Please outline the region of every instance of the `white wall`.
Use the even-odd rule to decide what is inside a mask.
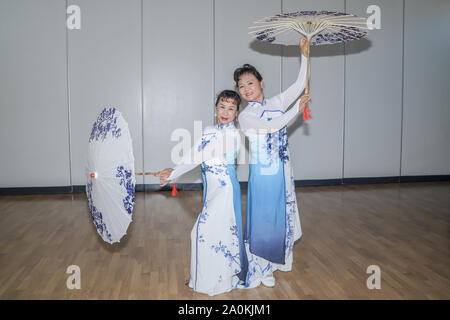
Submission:
[[[402,94],[402,44],[403,22],[403,2],[388,0],[348,0],[346,10],[360,16],[367,16],[366,11],[367,7],[374,4],[379,6],[381,11],[381,29],[372,31],[368,40],[352,41],[345,45],[345,106],[344,117],[345,121],[344,134],[344,178],[369,177],[400,176],[401,136]]]
[[[450,173],[450,54],[450,1],[438,0],[429,1],[407,0],[405,4],[404,63],[403,116],[402,127],[402,152],[401,175],[438,175]]]
[[[368,38],[350,43],[311,48],[311,121],[299,120],[288,129],[295,178],[299,180],[412,175],[448,175],[450,171],[450,72],[450,2],[446,0],[423,1],[419,0],[223,0],[171,1],[143,0],[0,0],[0,188],[84,185],[84,170],[88,139],[93,121],[104,107],[115,106],[123,113],[132,133],[136,171],[152,171],[171,166],[170,151],[177,142],[169,140],[175,128],[186,128],[193,136],[194,120],[202,120],[204,125],[214,124],[214,95],[221,90],[234,88],[232,75],[235,68],[249,62],[259,69],[265,80],[265,95],[271,96],[288,87],[297,76],[300,65],[298,48],[288,48],[256,42],[249,37],[247,28],[253,21],[276,13],[303,10],[340,10],[367,17],[366,6],[375,4],[381,8],[381,30],[371,31]],[[66,30],[66,5],[77,4],[81,9],[81,30]],[[201,182],[198,168],[184,177],[183,182]],[[242,164],[238,169],[239,180],[247,181],[248,167]],[[153,177],[137,177],[137,183],[154,184],[158,181]]]
[[[135,159],[135,171],[142,171],[142,115],[141,92],[141,0],[70,0],[68,4],[78,4],[81,9],[81,30],[68,30],[68,49],[70,101],[72,180],[74,185],[85,185],[85,171],[86,155],[90,133],[93,125],[99,113],[106,107],[117,107],[128,123],[133,143],[133,148]],[[137,183],[142,183],[142,176],[137,176]]]
[[[70,175],[68,113],[67,70],[65,16],[65,2],[56,0],[36,1],[1,1],[0,2],[0,187],[70,186]]]
[[[344,57],[343,44],[313,46],[310,51],[310,91],[312,102],[309,106],[311,113],[311,120],[303,121],[301,114],[298,120],[288,128],[290,149],[293,164],[294,176],[296,180],[326,179],[342,179],[343,127],[344,95]],[[299,47],[284,49],[282,89],[287,89],[297,77],[300,66]],[[344,12],[345,0],[308,0],[302,2],[301,10],[325,10]],[[298,0],[285,0],[283,4],[283,12],[293,12],[299,10]]]

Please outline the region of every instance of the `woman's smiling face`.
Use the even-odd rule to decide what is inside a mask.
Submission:
[[[228,124],[232,122],[236,118],[237,112],[237,105],[235,100],[233,99],[227,99],[221,98],[219,102],[216,107],[217,121],[218,125]]]
[[[255,101],[262,102],[264,97],[262,89],[263,87],[263,81],[259,81],[252,73],[243,73],[239,79],[238,84],[238,89],[240,94],[245,100],[250,101]]]

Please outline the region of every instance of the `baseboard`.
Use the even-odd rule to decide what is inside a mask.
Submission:
[[[0,195],[13,195],[34,194],[62,194],[73,193],[73,188],[70,186],[61,186],[59,187],[24,187],[4,188],[0,188]]]
[[[450,175],[426,175],[424,176],[402,176],[380,177],[363,177],[355,178],[333,179],[301,180],[295,180],[295,187],[316,186],[326,186],[348,184],[364,184],[387,183],[418,182],[427,182],[450,181]],[[45,187],[26,187],[0,188],[0,195],[13,195],[36,194],[56,194],[79,193],[85,193],[85,185],[75,185],[73,186]],[[172,185],[166,186],[162,188],[157,184],[137,184],[135,188],[136,192],[170,191],[172,189]],[[202,183],[180,183],[175,185],[178,190],[200,190],[203,188]],[[248,186],[248,182],[240,182],[241,188],[246,189]]]

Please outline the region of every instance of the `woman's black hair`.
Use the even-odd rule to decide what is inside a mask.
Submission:
[[[231,99],[235,101],[237,107],[237,111],[239,111],[239,107],[241,102],[241,99],[238,93],[232,90],[224,90],[218,94],[215,105],[216,107],[222,99],[226,100]]]
[[[256,68],[249,64],[244,64],[242,67],[238,68],[234,71],[234,80],[237,88],[239,79],[243,74],[248,73],[252,74],[256,77],[258,81],[262,81],[263,79],[261,75],[256,69]]]

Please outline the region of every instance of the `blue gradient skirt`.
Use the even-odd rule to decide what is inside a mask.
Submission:
[[[286,234],[286,195],[284,171],[283,163],[280,161],[270,166],[276,170],[267,171],[268,167],[259,163],[249,165],[249,175],[247,204],[244,240],[249,244],[249,248],[251,253],[272,262],[281,264],[285,264]]]

